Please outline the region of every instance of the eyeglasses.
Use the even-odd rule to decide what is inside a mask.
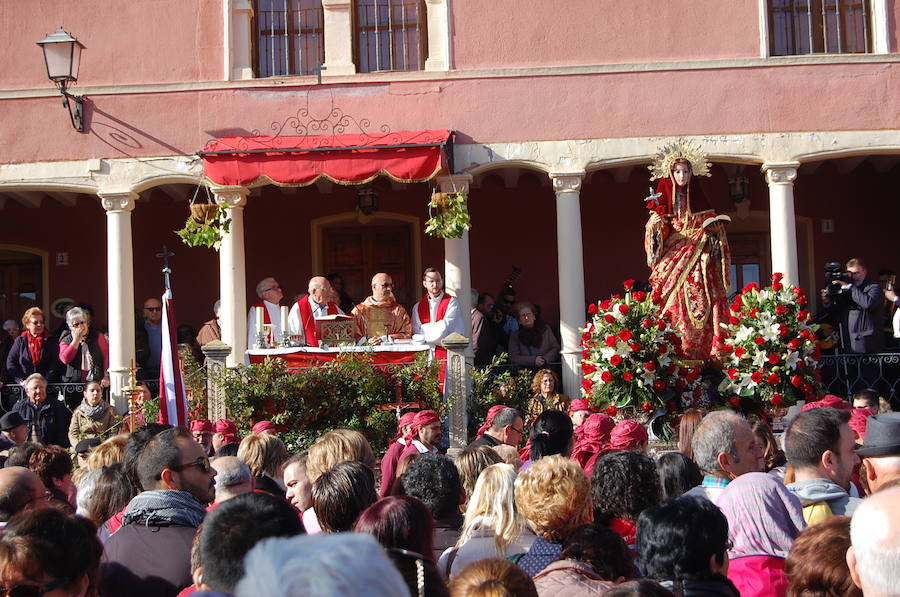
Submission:
[[[510,430],[511,429],[520,435],[524,435],[524,429],[518,429],[512,426],[510,426]]]
[[[212,470],[211,464],[208,458],[204,457],[201,457],[191,462],[168,467],[171,470],[175,472],[180,472],[186,469],[194,467],[198,468],[203,474],[209,474]]]
[[[149,311],[161,311],[161,307],[144,307],[144,310]]]
[[[51,581],[43,586],[35,585],[22,585],[10,588],[0,588],[0,597],[40,597],[49,592],[66,585],[71,581],[67,578],[62,578]]]
[[[79,327],[84,325],[86,323],[83,321],[79,321],[75,322],[72,322],[71,326],[74,327]]]
[[[274,290],[281,290],[281,288],[279,285],[275,285],[264,290],[263,292],[266,292]]]

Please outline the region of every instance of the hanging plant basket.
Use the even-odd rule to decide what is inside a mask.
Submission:
[[[199,202],[197,196],[200,188],[199,184],[189,204],[190,213],[183,228],[175,232],[187,246],[194,247],[204,246],[218,251],[225,233],[229,231],[231,220],[224,209],[213,203],[207,186],[206,191],[208,202]]]
[[[461,238],[465,231],[470,229],[471,225],[466,202],[466,196],[464,192],[459,191],[450,193],[440,192],[434,192],[428,205],[430,218],[426,223],[425,232],[430,235],[441,238]]]

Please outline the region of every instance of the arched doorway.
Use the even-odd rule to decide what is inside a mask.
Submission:
[[[0,322],[12,319],[19,322],[25,310],[32,307],[40,307],[46,312],[48,308],[47,301],[47,253],[32,249],[11,245],[0,245]]]

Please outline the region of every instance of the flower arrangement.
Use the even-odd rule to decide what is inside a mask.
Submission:
[[[681,352],[679,337],[645,292],[633,290],[634,280],[626,280],[624,284],[625,296],[615,295],[610,299],[588,306],[592,318],[582,330],[583,369],[582,396],[611,416],[615,416],[619,409],[630,408],[648,413],[664,407],[673,412],[678,407],[674,400],[677,393],[693,395],[693,386],[699,381],[700,371],[679,366],[678,358]]]
[[[820,355],[815,333],[819,326],[811,323],[811,313],[805,308],[808,301],[800,288],[784,284],[782,273],[774,273],[771,286],[761,289],[757,283],[748,284],[735,298],[730,307],[729,324],[723,324],[730,338],[723,348],[719,358],[725,366],[725,377],[718,387],[733,408],[774,406],[789,406],[801,398],[813,400],[821,385],[817,365]]]
[[[430,218],[426,223],[425,233],[441,238],[461,238],[464,232],[472,226],[466,203],[466,195],[462,190],[451,193],[434,192],[428,205]]]

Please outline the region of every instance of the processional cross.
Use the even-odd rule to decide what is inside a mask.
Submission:
[[[163,267],[162,272],[164,276],[164,280],[165,288],[167,291],[171,289],[170,277],[171,271],[168,258],[175,255],[173,252],[169,251],[166,245],[163,245],[162,252],[155,255],[158,258],[163,259]]]

